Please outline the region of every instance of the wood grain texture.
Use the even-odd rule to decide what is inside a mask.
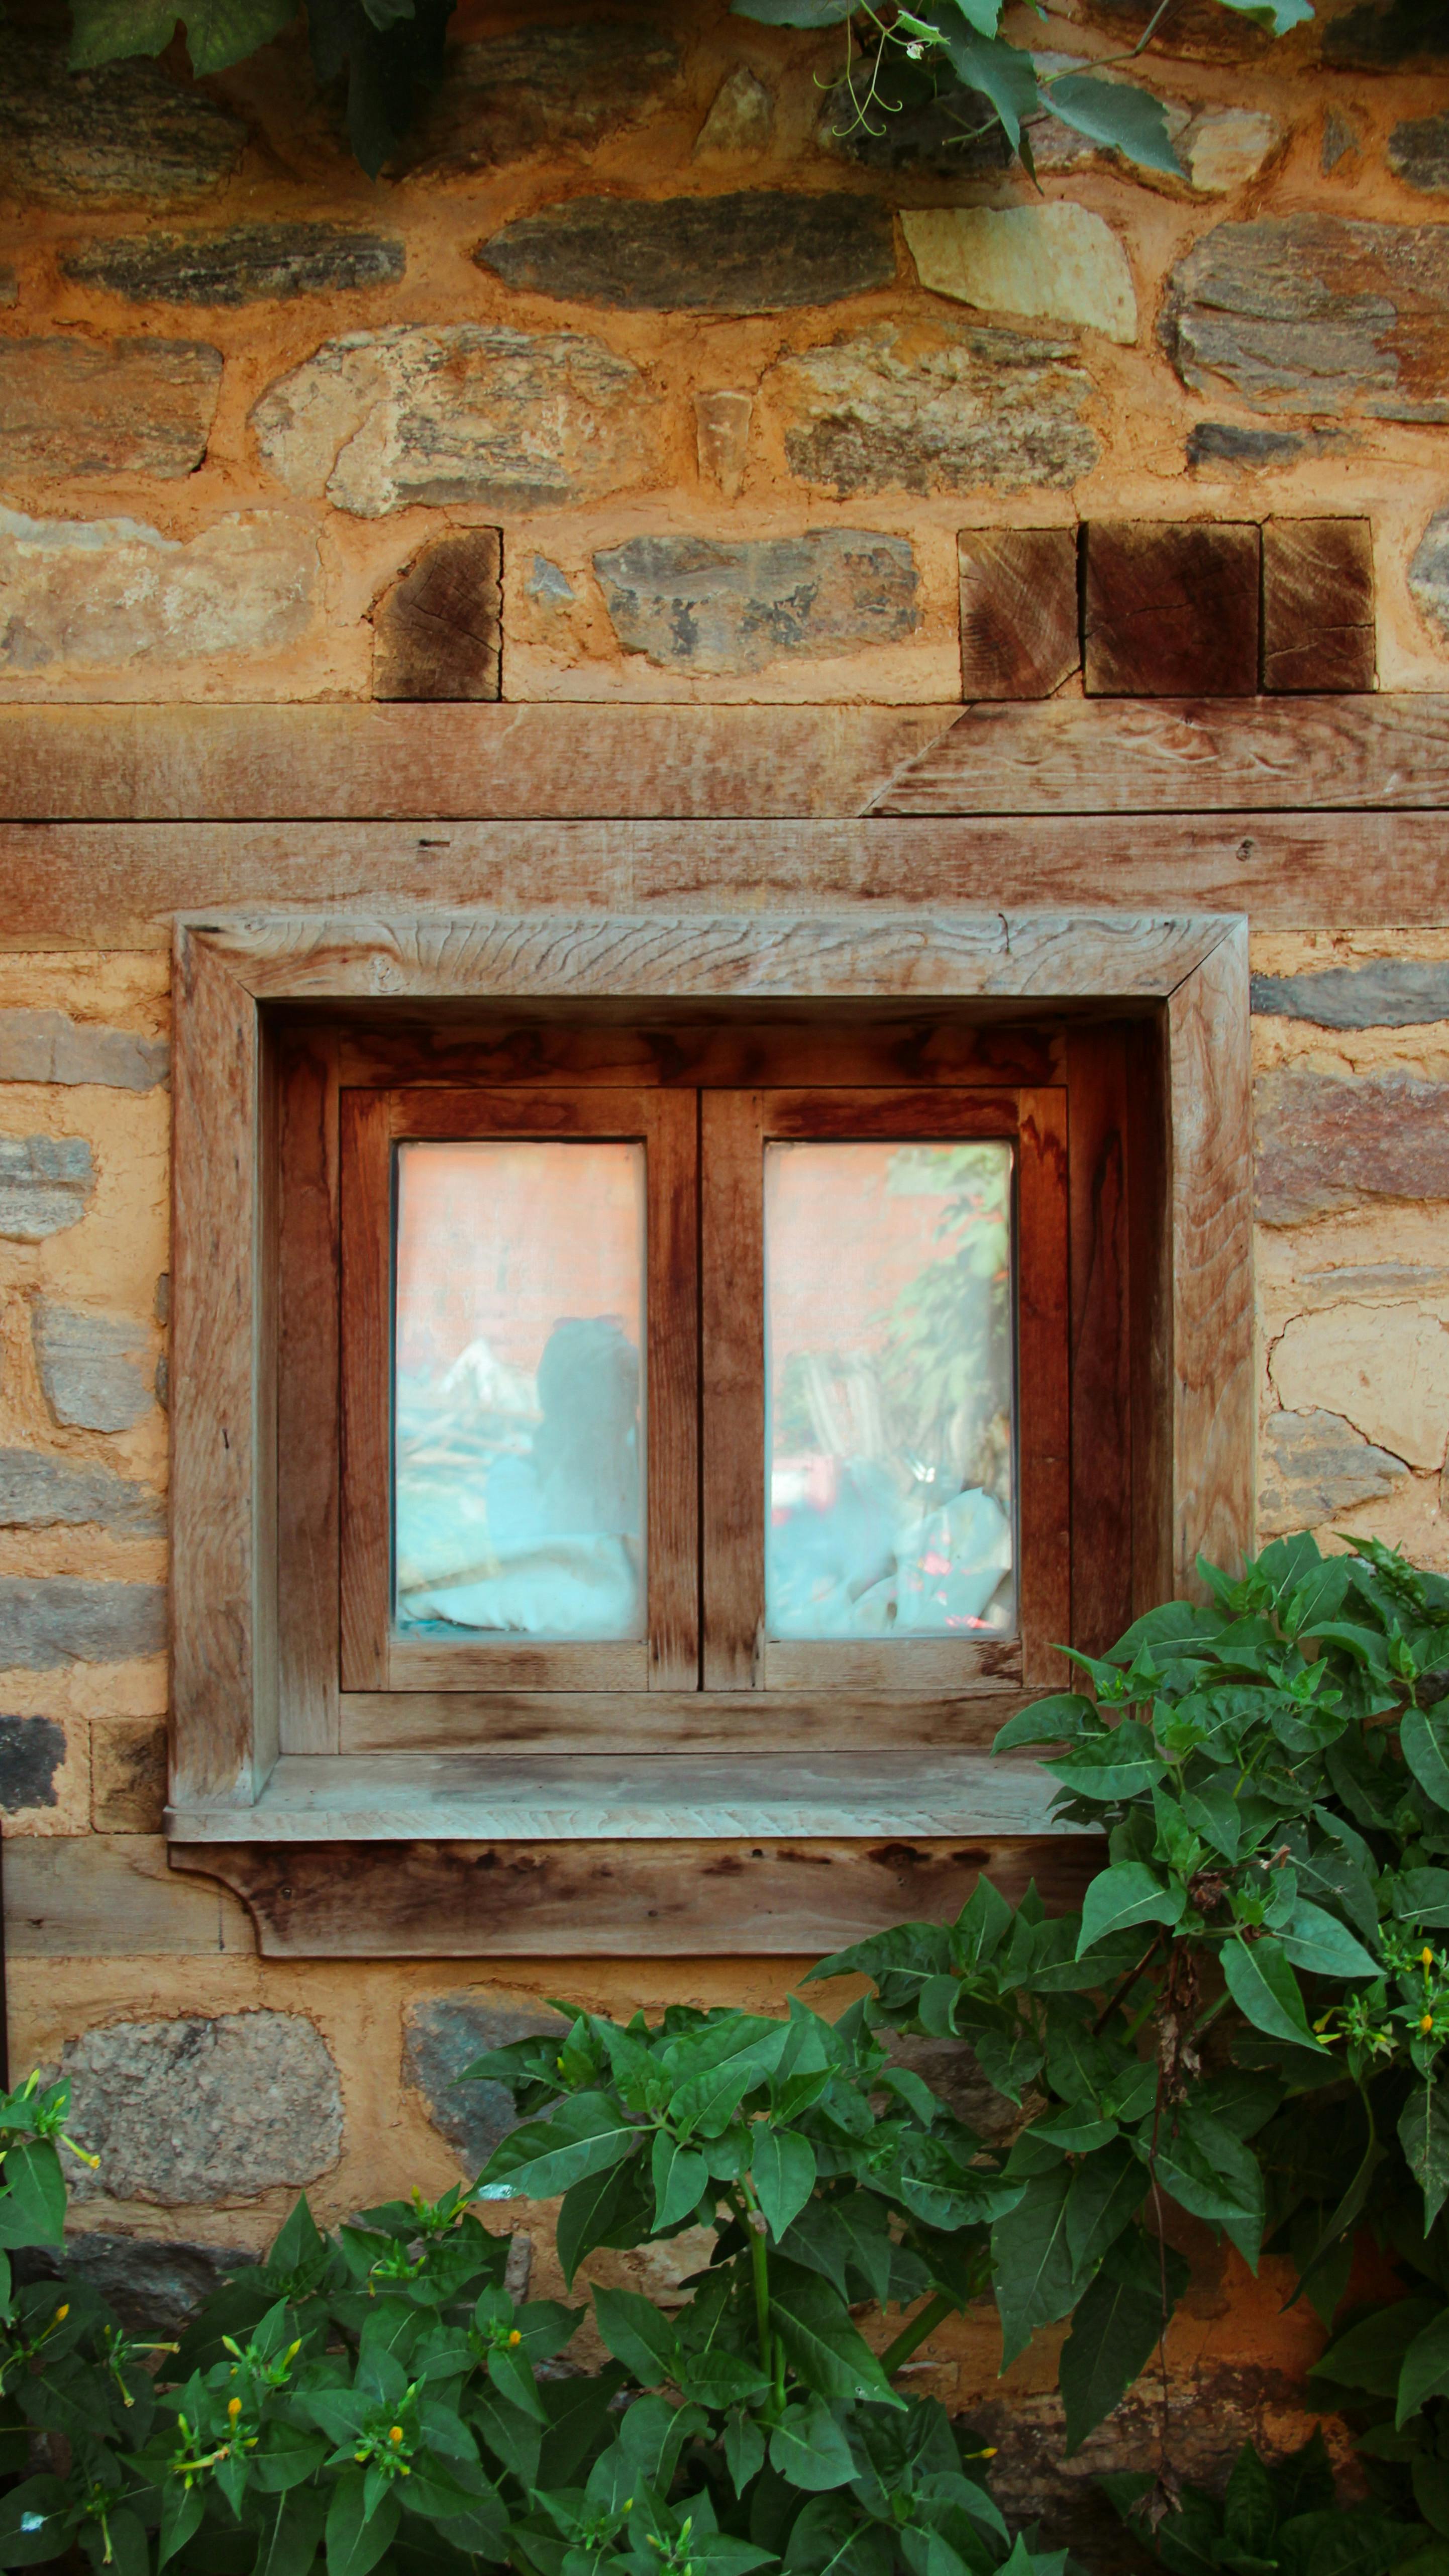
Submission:
[[[988,1749],[997,1731],[1030,1695],[1010,1683],[981,1680],[969,1693],[922,1694],[896,1688],[872,1698],[844,1691],[791,1695],[709,1690],[639,1694],[463,1692],[344,1694],[341,1700],[341,1750],[348,1754],[424,1751],[616,1752],[624,1743],[642,1753],[858,1752]]]
[[[1262,529],[1263,630],[1262,686],[1272,692],[1369,691],[1375,683],[1376,651],[1372,526],[1365,517],[1271,518]]]
[[[1169,1596],[1175,1585],[1173,1474],[1175,1407],[1173,1371],[1173,1303],[1174,1295],[1168,1014],[1164,1011],[1127,1026],[1128,1257],[1131,1324],[1129,1356],[1133,1434],[1131,1470],[1132,1609],[1140,1613]]]
[[[487,1010],[468,1005],[464,1017],[441,1006],[404,1024],[367,1022],[355,1011],[332,1022],[342,1080],[351,1084],[427,1083],[522,1087],[549,1080],[713,1088],[751,1088],[767,1082],[813,1086],[881,1083],[1000,1085],[1049,1082],[1059,1077],[1064,1041],[1062,1028],[1043,1021],[982,1020],[961,1010],[910,1012],[867,1002],[750,1019],[738,1004],[723,1014],[684,1007],[648,1014],[598,1001]]]
[[[501,686],[501,532],[477,527],[453,533],[426,546],[375,604],[372,694],[379,701],[497,702]]]
[[[951,1837],[854,1843],[745,1840],[700,1846],[675,1842],[450,1845],[414,1844],[173,1845],[172,1865],[225,1881],[250,1909],[265,1957],[816,1956],[908,1919],[952,1920],[983,1873],[1012,1901],[1033,1881],[1053,1911],[1076,1905],[1102,1857],[1096,1836],[1064,1836],[1047,1841]]]
[[[335,1032],[289,1030],[278,1045],[277,1528],[280,1743],[286,1753],[319,1754],[338,1750],[340,1397],[339,1376],[339,1155]]]
[[[166,1955],[202,1958],[255,1952],[256,1939],[242,1903],[221,1884],[178,1878],[169,1869],[166,1841],[159,1835],[89,1835],[46,1837],[6,1836],[4,1856],[5,1948],[10,1959],[134,1959]]]
[[[172,819],[449,818],[848,816],[859,812],[957,715],[956,707],[591,706],[530,704],[454,707],[331,704],[0,708],[0,816],[28,821],[63,817]]]
[[[1073,527],[965,530],[958,537],[963,697],[968,701],[1035,700],[1047,698],[1081,666],[1078,585],[1078,531]]]
[[[1168,1005],[1171,1118],[1171,1180],[1174,1584],[1196,1591],[1196,1555],[1234,1571],[1252,1544],[1255,1425],[1251,1073],[1247,931],[1241,924],[1229,932]]]
[[[391,1102],[387,1093],[346,1091],[340,1103],[340,1680],[346,1690],[385,1688],[389,1679],[391,1588],[393,1190]]]
[[[1056,1649],[1071,1641],[1072,1546],[1068,1132],[1066,1094],[1058,1088],[1025,1092],[1020,1098],[1017,1164],[1017,1501],[1022,1679],[1048,1688],[1064,1686],[1069,1672]]]
[[[765,1545],[765,1398],[762,1125],[764,1093],[744,1090],[700,1095],[701,1501],[702,1680],[705,1690],[752,1690],[761,1678]]]
[[[1252,697],[1259,685],[1260,612],[1260,543],[1257,525],[1225,523],[1092,522],[1084,526],[1083,673],[1086,695]]]
[[[1434,813],[1351,811],[1239,815],[1188,812],[1150,830],[1126,833],[1112,815],[883,820],[854,823],[445,825],[436,849],[418,832],[394,825],[0,825],[0,949],[167,948],[177,911],[207,921],[224,909],[459,907],[661,910],[742,908],[761,915],[883,906],[920,907],[919,950],[931,906],[1032,907],[1067,913],[1245,913],[1256,929],[1404,925],[1449,919],[1449,845]],[[1144,762],[1141,803],[1152,810],[1151,765]],[[1112,762],[1103,761],[1104,802],[1111,796]],[[1349,711],[1366,701],[1308,701]],[[539,980],[532,998],[554,999]]]
[[[1084,1651],[1101,1653],[1125,1630],[1132,1616],[1132,1488],[1135,1444],[1131,1374],[1132,1309],[1129,1227],[1128,1032],[1120,1025],[1075,1025],[1068,1030],[1066,1046],[1069,1110],[1072,1592],[1070,1640]]]
[[[701,1647],[700,1506],[699,1123],[697,1101],[688,1094],[663,1091],[645,1097],[647,1181],[647,1522],[648,1686],[651,1691],[680,1691],[699,1684]]]
[[[172,1066],[174,1117],[171,1368],[185,1399],[172,1414],[173,1793],[249,1806],[275,1755],[278,1719],[276,1660],[268,1655],[275,1562],[267,1546],[267,1469],[275,1444],[262,1437],[258,1410],[266,1384],[257,1289],[262,1225],[259,1155],[261,1073],[256,1006],[211,949],[180,931],[174,960],[178,1010]]]

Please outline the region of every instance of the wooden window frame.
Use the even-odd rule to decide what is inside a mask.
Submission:
[[[329,1504],[294,1477],[278,1518],[277,1382],[335,1383],[337,1352],[298,1279],[277,1278],[279,1136],[286,1135],[289,1182],[325,1234],[337,1184],[301,1093],[282,1099],[261,1015],[281,1004],[468,1006],[501,999],[542,1011],[601,996],[644,1011],[654,1002],[965,1005],[984,1011],[1136,1011],[1161,1062],[1163,1205],[1150,1329],[1134,1337],[1133,1371],[1163,1392],[1133,1548],[1136,1598],[1190,1582],[1196,1551],[1230,1562],[1251,1540],[1253,1414],[1247,928],[1239,916],[842,908],[826,910],[449,911],[214,914],[176,921],[173,1574],[173,1862],[224,1878],[246,1897],[267,1953],[480,1955],[805,1950],[906,1914],[957,1906],[978,1869],[1046,1830],[1050,1783],[1033,1764],[934,1745],[736,1764],[696,1754],[477,1756],[342,1752],[311,1674],[287,1661],[278,1604],[307,1595]],[[680,827],[680,861],[694,884],[708,884],[729,827]],[[1101,1281],[1085,1274],[1073,1284],[1073,1341]],[[801,827],[792,828],[791,867],[801,875]]]

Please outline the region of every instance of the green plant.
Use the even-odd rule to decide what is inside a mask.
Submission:
[[[1173,2576],[1209,2576],[1209,2571],[1233,2571],[1235,2576],[1416,2576],[1447,2576],[1449,2556],[1395,2519],[1364,2505],[1346,2508],[1336,2502],[1333,2477],[1321,2436],[1317,2431],[1303,2447],[1277,2464],[1264,2463],[1251,2443],[1243,2446],[1220,2498],[1187,2484],[1159,2521],[1154,2537],[1157,2562]],[[1102,2485],[1126,2517],[1152,2481],[1125,2473],[1105,2478]]]

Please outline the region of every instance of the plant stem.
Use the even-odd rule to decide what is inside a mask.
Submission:
[[[947,2317],[960,2312],[958,2302],[949,2294],[943,2291],[935,2294],[897,2336],[880,2356],[881,2366],[887,2377],[891,2377]]]

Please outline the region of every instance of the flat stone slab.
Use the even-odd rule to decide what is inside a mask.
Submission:
[[[95,1178],[91,1147],[85,1138],[34,1135],[26,1137],[0,1136],[0,1237],[23,1242],[38,1242],[81,1221]]]
[[[1393,957],[1283,978],[1257,973],[1251,977],[1251,1007],[1255,1014],[1284,1017],[1342,1030],[1449,1023],[1449,961],[1422,961]]]
[[[354,516],[376,518],[411,505],[477,503],[496,508],[531,509],[599,495],[651,478],[657,459],[656,411],[640,371],[597,339],[571,331],[538,334],[510,328],[462,324],[396,327],[332,340],[268,390],[251,417],[262,459],[293,495],[327,499]]]
[[[519,2125],[519,2116],[509,2091],[496,2082],[460,2083],[465,2068],[486,2052],[538,2034],[563,2036],[569,2026],[558,2014],[495,2005],[465,1990],[418,2002],[407,2010],[402,2079],[421,2094],[430,2122],[461,2155],[471,2179],[476,2179],[503,2138]]]
[[[24,1008],[0,1009],[0,1082],[83,1085],[146,1091],[167,1080],[170,1047],[165,1039],[150,1039],[98,1023],[76,1020],[61,1012]]]
[[[1366,1302],[1348,1301],[1292,1316],[1272,1348],[1271,1381],[1287,1411],[1304,1414],[1320,1403],[1341,1416],[1391,1459],[1437,1473],[1444,1468],[1449,1441],[1449,1332],[1435,1311],[1410,1301]]]
[[[1439,636],[1449,638],[1449,508],[1443,508],[1433,514],[1409,564],[1407,578],[1409,590],[1420,613]]]
[[[0,1527],[35,1529],[56,1526],[99,1526],[127,1536],[164,1536],[167,1510],[162,1495],[99,1464],[55,1457],[39,1451],[0,1447]],[[0,1638],[0,1663],[4,1662],[3,1642]]]
[[[0,1808],[8,1814],[57,1806],[57,1774],[66,1762],[67,1744],[65,1730],[58,1722],[43,1716],[0,1715]]]
[[[1130,267],[1121,241],[1102,217],[1073,200],[1004,209],[950,207],[903,211],[902,226],[922,287],[982,309],[1085,326],[1119,343],[1134,343],[1138,333],[1137,305]]]
[[[57,1424],[108,1432],[127,1430],[149,1413],[154,1399],[150,1338],[145,1328],[131,1319],[70,1307],[51,1299],[41,1299],[33,1310],[31,1331],[35,1359],[46,1401]]]
[[[627,310],[693,310],[751,313],[827,303],[892,284],[897,268],[888,210],[872,199],[848,194],[762,190],[651,201],[609,197],[576,197],[509,224],[482,244],[474,256],[517,290],[601,303]]]
[[[1218,225],[1180,262],[1169,282],[1162,324],[1163,341],[1183,382],[1194,392],[1233,396],[1259,410],[1443,424],[1449,417],[1449,227],[1352,221],[1323,215],[1302,214]]]
[[[1094,468],[1101,451],[1084,413],[1094,387],[1071,340],[943,321],[939,324],[881,325],[804,350],[780,362],[765,378],[765,393],[783,421],[786,456],[794,476],[843,498],[897,489],[929,495],[965,494],[984,485],[998,490],[1067,487]]]
[[[174,203],[201,198],[213,192],[235,167],[247,139],[247,128],[237,117],[199,89],[182,87],[154,61],[133,58],[75,74],[66,67],[66,44],[8,30],[0,55],[0,162],[9,185],[25,194],[72,210],[77,202]]]
[[[62,272],[73,282],[100,288],[130,301],[234,308],[261,301],[289,300],[306,294],[349,292],[397,283],[405,275],[406,245],[398,238],[321,223],[239,225],[226,231],[186,234],[157,233],[92,242],[61,257]]]
[[[256,2011],[206,2018],[110,2024],[65,2044],[57,2072],[71,2082],[70,2134],[101,2160],[95,2174],[66,2156],[73,2203],[97,2196],[179,2207],[249,2199],[277,2186],[300,2187],[337,2163],[343,2140],[342,2100],[336,2066],[315,2024],[300,2014]]]
[[[530,24],[524,29],[447,47],[443,78],[397,161],[398,168],[441,174],[500,166],[548,149],[588,147],[645,116],[679,71],[680,48],[658,20],[585,20],[569,25]]]
[[[829,529],[790,539],[727,544],[691,537],[638,537],[592,558],[611,620],[623,649],[642,653],[661,666],[708,675],[750,673],[783,656],[831,656],[906,638],[919,625],[915,555],[906,540],[873,532]]]
[[[66,335],[0,340],[0,445],[9,471],[54,476],[135,472],[169,480],[192,473],[203,461],[220,388],[222,361],[220,351],[200,343],[132,338],[100,343]]]
[[[1290,1065],[1262,1074],[1255,1085],[1257,1211],[1264,1223],[1287,1224],[1379,1198],[1426,1200],[1449,1197],[1449,1087],[1406,1072],[1338,1078]]]
[[[75,1663],[114,1663],[152,1656],[165,1650],[168,1636],[168,1596],[165,1586],[67,1577],[0,1577],[0,1666],[32,1670],[61,1669]]]
[[[256,2259],[247,2248],[135,2237],[112,2232],[83,2230],[67,2234],[62,2248],[24,2248],[11,2257],[18,2282],[76,2279],[83,2281],[110,2305],[127,2335],[150,2339],[177,2341],[194,2314],[230,2275]]]
[[[0,670],[9,673],[169,665],[212,656],[272,652],[302,637],[312,622],[320,573],[316,533],[296,516],[276,509],[229,513],[183,542],[134,519],[40,520],[0,507],[0,584],[7,610],[0,632]]]

